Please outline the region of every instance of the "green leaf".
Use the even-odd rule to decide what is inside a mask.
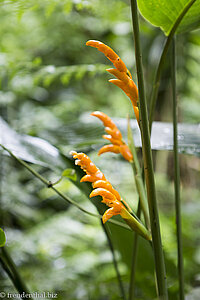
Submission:
[[[3,230],[0,228],[0,247],[3,247],[5,245],[6,241],[6,236]]]
[[[79,119],[69,123],[54,131],[52,129],[48,131],[48,135],[52,136],[52,138],[55,142],[57,138],[61,144],[60,149],[64,149],[64,152],[67,153],[73,149],[76,149],[76,151],[80,151],[87,152],[90,150],[96,150],[106,143],[102,136],[104,128],[101,124],[89,119],[87,116],[83,116]],[[200,158],[200,134],[198,124],[190,124],[182,123],[178,125],[178,133],[181,138],[179,140],[179,152],[196,156]],[[173,150],[173,127],[171,123],[161,122],[154,122],[152,129],[151,142],[151,146],[153,150]],[[137,120],[131,120],[130,122],[133,133],[135,146],[137,147],[141,147],[141,142],[140,131],[137,124]],[[114,122],[119,128],[123,136],[126,140],[127,126],[126,119],[121,119],[113,118]]]
[[[161,28],[167,36],[168,36],[172,28],[179,17],[183,11],[186,7],[190,3],[194,2],[191,7],[186,14],[180,24],[176,32],[176,33],[180,33],[196,29],[200,27],[200,0],[195,0],[197,1],[192,0],[188,1],[189,0],[159,0],[161,1],[153,0],[152,1],[146,0],[138,0],[139,9],[144,18],[146,18],[151,24]]]
[[[18,157],[28,162],[44,166],[49,168],[56,169],[62,169],[66,165],[66,161],[59,153],[58,149],[45,140],[35,137],[27,135],[22,135],[16,132],[0,117],[0,126],[1,130],[0,139],[0,144],[6,147],[14,153]],[[7,152],[2,152],[5,153],[7,156]],[[0,147],[0,151],[2,150]]]
[[[69,169],[65,169],[62,174],[63,177],[67,177],[67,178],[72,180],[75,181],[77,180],[77,176],[75,170],[71,168],[67,168]]]

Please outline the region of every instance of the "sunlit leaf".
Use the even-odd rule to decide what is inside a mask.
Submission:
[[[66,177],[74,181],[78,180],[77,179],[77,176],[75,170],[71,168],[67,168],[69,169],[65,169],[62,173],[62,176],[65,177]]]
[[[155,0],[150,1],[148,0],[138,0],[138,4],[140,11],[144,18],[145,18],[152,24],[159,27],[163,30],[166,35],[169,35],[170,31],[183,10],[190,1],[186,0],[163,0],[159,1]],[[186,31],[193,30],[200,27],[200,1],[196,0],[183,19],[180,24],[177,30],[177,33],[181,33]]]

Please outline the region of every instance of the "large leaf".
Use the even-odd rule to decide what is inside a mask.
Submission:
[[[166,35],[170,35],[169,34],[172,28],[178,18],[186,6],[191,1],[185,0],[150,0],[152,1],[146,0],[138,0],[138,4],[140,11],[144,18],[145,18],[152,24],[159,27],[163,30]],[[179,26],[176,33],[181,33],[186,31],[193,30],[200,27],[200,0],[196,0],[184,17]]]
[[[86,151],[91,147],[94,149],[99,147],[106,143],[106,141],[102,139],[102,135],[104,132],[104,128],[100,122],[92,118],[88,118],[88,113],[86,116],[85,114],[77,121],[75,121],[59,129],[54,132],[53,130],[44,133],[44,137],[47,134],[51,140],[51,134],[54,142],[58,137],[60,142],[61,142],[63,150],[67,153],[73,148],[77,150]],[[200,157],[200,136],[199,125],[191,124],[186,124],[178,124],[178,132],[179,152],[194,155]],[[171,123],[159,122],[154,122],[152,127],[151,144],[153,150],[173,150],[173,127]],[[140,131],[137,124],[136,120],[131,120],[131,125],[133,132],[134,136],[134,140],[136,147],[141,147]],[[114,119],[116,124],[122,132],[124,137],[126,137],[127,131],[127,119]]]
[[[36,164],[44,166],[55,169],[56,168],[60,168],[64,169],[66,166],[62,157],[59,153],[58,149],[46,141],[45,140],[27,135],[21,135],[16,132],[0,117],[0,126],[1,130],[0,135],[0,143],[6,147],[10,150],[18,157],[26,161]]]
[[[67,166],[69,168],[74,167],[74,161],[60,154],[59,150],[44,139],[39,138],[26,135],[22,135],[14,131],[4,120],[0,118],[0,126],[1,130],[0,139],[0,143],[2,144],[14,153],[18,157],[26,161],[54,169],[64,170]],[[63,149],[65,153],[67,153],[74,148],[77,150],[83,150],[87,152],[89,149],[96,148],[103,144],[106,142],[102,139],[103,129],[102,124],[96,120],[90,120],[86,117],[83,116],[78,122],[76,121],[65,126],[55,132],[51,131],[45,134],[51,139],[51,134],[53,137],[54,143],[59,136],[59,142],[63,143]],[[199,125],[183,124],[178,124],[179,152],[182,153],[191,154],[200,157],[200,138]],[[151,140],[151,145],[153,150],[173,150],[173,129],[172,124],[161,122],[154,122],[153,125]],[[131,125],[133,130],[135,145],[140,148],[141,146],[140,132],[136,121],[132,120]],[[127,122],[125,119],[115,119],[115,122],[122,132],[124,136],[126,136]]]

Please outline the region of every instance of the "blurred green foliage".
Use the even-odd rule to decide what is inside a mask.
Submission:
[[[3,247],[4,246],[6,242],[6,238],[5,233],[3,230],[3,229],[0,228],[0,247]]]
[[[0,1],[0,35],[1,39],[0,58],[0,105],[1,115],[13,129],[22,134],[27,134],[45,139],[67,155],[73,139],[73,145],[80,142],[76,132],[80,130],[79,117],[88,114],[94,110],[100,110],[114,117],[126,117],[129,111],[133,117],[131,104],[121,91],[107,82],[109,76],[105,70],[109,63],[102,54],[85,46],[87,39],[98,39],[108,44],[120,54],[136,80],[133,42],[131,26],[129,1],[55,0],[47,1],[19,0]],[[108,246],[99,221],[81,213],[67,204],[11,159],[1,154],[1,224],[6,232],[8,249],[26,281],[30,291],[49,291],[58,293],[58,299],[76,299],[109,300],[120,299],[116,276]],[[199,245],[199,196],[198,185],[200,164],[196,157],[181,155],[182,207],[186,289],[190,294],[195,293],[199,283],[200,250]],[[176,270],[176,245],[172,171],[173,161],[169,152],[155,152],[156,179],[158,198],[161,214],[161,225],[167,268],[168,283],[170,291],[170,299],[176,299],[178,286]],[[178,53],[178,71],[179,113],[181,122],[198,123],[200,113],[199,91],[200,36],[198,30],[178,37],[177,41]],[[132,172],[127,163],[110,153],[101,158],[97,158],[96,147],[87,146],[92,158],[123,196],[136,210],[137,204],[137,195],[133,180]],[[164,34],[141,19],[141,37],[146,85],[148,100],[150,95],[155,68],[164,43]],[[152,299],[156,296],[154,281],[152,251],[145,242],[140,239],[139,257],[136,275],[136,299]],[[169,67],[167,59],[163,72],[156,113],[156,120],[171,121],[171,99],[169,79]],[[95,212],[94,208],[83,193],[65,178],[58,186],[64,192],[87,209]],[[125,256],[132,251],[128,247],[122,252],[117,254],[121,273],[127,292],[129,276],[127,264],[131,261]],[[60,171],[54,172],[44,166],[37,165],[33,167],[46,178],[55,183]],[[5,273],[1,271],[0,290],[11,292],[15,290]],[[69,124],[76,125],[73,137],[65,130]],[[83,137],[86,141],[91,128],[81,128]],[[121,238],[126,238],[124,232],[118,232]],[[96,135],[101,134],[97,126]],[[69,167],[63,163],[63,170]]]

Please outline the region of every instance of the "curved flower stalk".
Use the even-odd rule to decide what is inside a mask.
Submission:
[[[112,62],[115,67],[116,68],[111,68],[106,70],[117,78],[118,79],[110,79],[109,81],[122,89],[130,99],[132,103],[135,115],[139,125],[139,115],[138,100],[139,102],[138,95],[138,91],[137,87],[132,79],[131,73],[130,72],[127,68],[125,64],[121,59],[110,47],[99,41],[94,40],[90,40],[85,44],[88,46],[94,47],[98,49],[101,52]]]
[[[127,203],[123,200],[119,194],[113,187],[110,182],[106,179],[104,174],[99,170],[86,154],[82,153],[78,153],[75,151],[71,151],[70,153],[75,160],[75,164],[80,166],[86,173],[86,175],[82,177],[81,182],[91,182],[94,190],[90,193],[90,198],[97,196],[102,196],[102,203],[105,203],[109,208],[105,212],[102,218],[103,223],[107,222],[111,217],[116,215],[120,215],[131,228],[133,230],[137,232],[147,240],[151,240],[151,235],[149,231],[144,227],[142,223],[138,220],[131,214],[132,212],[130,208]]]
[[[131,162],[133,161],[133,157],[129,148],[123,140],[122,135],[120,131],[110,117],[108,117],[105,113],[98,111],[94,112],[90,114],[100,119],[103,123],[105,127],[105,130],[108,135],[103,135],[102,137],[107,140],[111,143],[110,145],[106,145],[101,148],[98,153],[98,155],[100,155],[107,152],[120,153],[127,161]]]

